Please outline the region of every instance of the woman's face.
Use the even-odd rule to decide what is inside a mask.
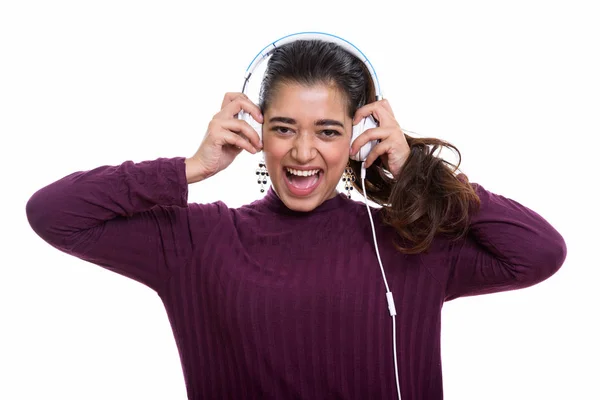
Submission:
[[[280,85],[277,89],[268,108],[264,113],[263,132],[263,148],[266,164],[274,190],[288,208],[298,211],[311,211],[324,201],[337,195],[336,187],[348,162],[353,119],[347,115],[345,95],[335,87],[325,85],[305,86],[291,83]]]

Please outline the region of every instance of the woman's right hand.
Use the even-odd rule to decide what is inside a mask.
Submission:
[[[246,121],[238,119],[237,114],[242,111],[248,112],[257,122],[262,124],[263,117],[258,106],[242,93],[226,93],[220,110],[209,123],[206,134],[199,148],[193,156],[186,159],[186,174],[188,184],[200,181],[214,175],[229,166],[242,150],[255,154],[263,148],[259,135]]]

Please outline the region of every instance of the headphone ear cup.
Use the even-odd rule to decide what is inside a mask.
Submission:
[[[358,137],[363,131],[364,122],[363,118],[358,124],[353,126],[351,142],[350,144],[351,146]],[[362,147],[355,155],[350,155],[350,159],[358,161],[363,161],[360,159]]]
[[[257,131],[255,132],[257,132],[261,142],[262,142],[262,124],[256,123],[250,125]]]
[[[374,118],[371,115],[365,118],[364,118],[357,124],[353,126],[353,131],[352,135],[351,144],[363,133],[367,130],[373,128],[377,127],[378,125]],[[377,140],[371,140],[361,147],[359,151],[354,155],[350,157],[353,160],[363,162],[361,161],[365,161],[368,155],[372,149],[378,142]]]
[[[244,111],[241,111],[238,115],[238,119],[240,119],[246,121],[258,134],[261,141],[262,141],[262,124],[261,124],[254,120],[254,118],[248,113]]]

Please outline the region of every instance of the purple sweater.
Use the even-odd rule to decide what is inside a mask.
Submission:
[[[374,249],[369,219],[364,205],[339,194],[308,214],[287,209],[271,188],[263,199],[233,210],[222,203],[188,204],[184,157],[102,167],[69,175],[36,192],[26,204],[28,219],[36,233],[55,248],[143,283],[157,292],[165,306],[180,355],[189,399],[396,399],[391,321],[385,298],[385,287]],[[469,237],[455,242],[437,236],[428,254],[404,255],[393,248],[394,231],[381,223],[378,211],[372,209],[383,266],[396,304],[398,359],[402,399],[443,399],[440,347],[441,310],[445,301],[460,297],[524,288],[550,277],[564,262],[567,248],[561,235],[541,216],[515,201],[485,190],[480,184],[472,183],[482,202],[480,211],[473,217]]]

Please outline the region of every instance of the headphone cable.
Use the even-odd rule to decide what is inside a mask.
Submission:
[[[389,311],[392,318],[394,359],[395,374],[397,391],[398,395],[398,400],[401,400],[398,367],[396,341],[396,311],[392,293],[389,288],[384,270],[378,249],[375,229],[373,220],[368,202],[367,192],[365,186],[366,170],[364,161],[361,162],[361,180],[364,199],[365,197],[365,203],[371,224],[374,243],[377,256],[386,289],[386,295]]]

